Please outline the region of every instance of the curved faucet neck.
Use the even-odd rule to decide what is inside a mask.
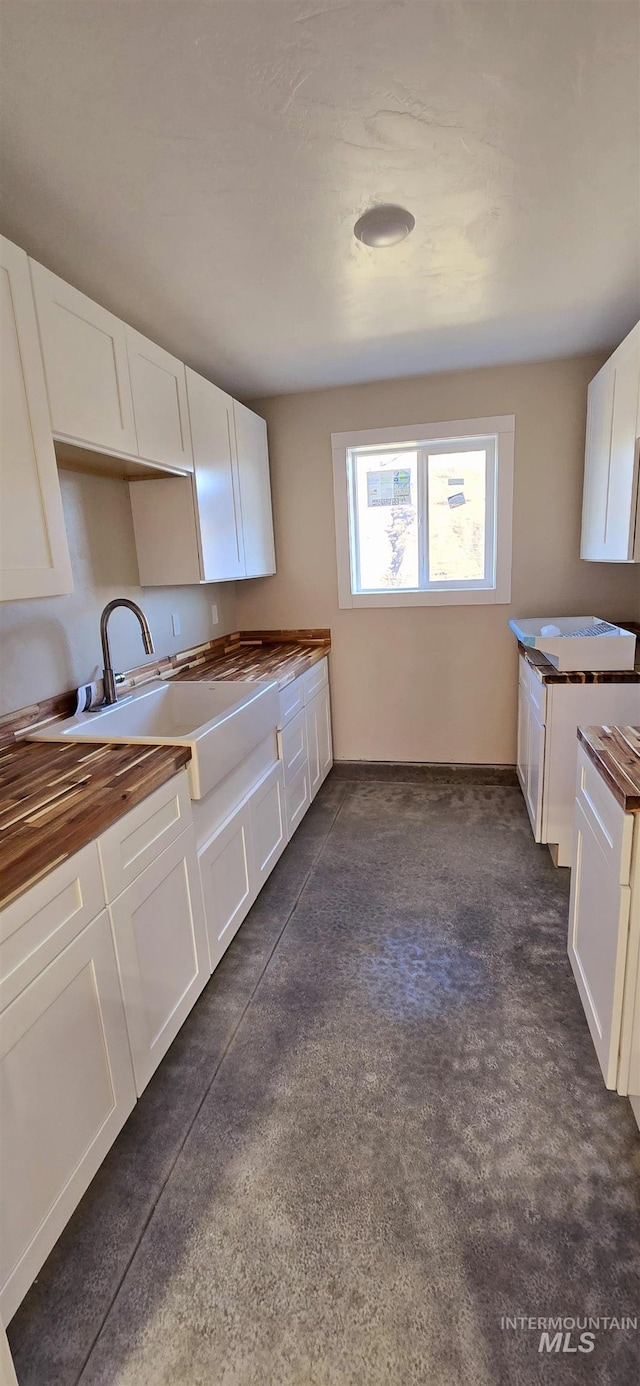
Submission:
[[[126,598],[112,599],[105,607],[100,617],[100,630],[103,658],[104,699],[107,704],[112,704],[117,700],[115,675],[112,667],[108,634],[108,627],[109,619],[113,611],[119,607],[123,607],[132,611],[138,620],[141,629],[144,649],[147,654],[154,654],[154,647],[150,629],[146,616],[139,606],[131,600]]]

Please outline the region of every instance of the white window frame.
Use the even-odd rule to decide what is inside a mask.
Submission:
[[[331,434],[332,443],[339,608],[355,608],[439,605],[508,604],[511,598],[513,483],[515,416],[509,415]],[[487,438],[495,438],[492,460],[488,452],[488,482],[494,489],[495,504],[493,510],[487,505],[487,538],[493,540],[493,578],[489,585],[484,579],[423,585],[420,589],[359,592],[353,590],[352,566],[356,561],[357,548],[352,530],[354,510],[350,499],[351,476],[350,454],[354,449],[388,450],[396,447],[430,451],[449,450],[452,443],[460,442],[462,451]]]

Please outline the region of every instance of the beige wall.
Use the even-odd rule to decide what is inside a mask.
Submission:
[[[278,571],[274,578],[238,585],[238,619],[241,627],[331,626],[333,642],[331,673],[336,758],[349,759],[510,763],[515,759],[517,666],[516,643],[506,624],[510,615],[594,614],[621,619],[639,615],[639,568],[585,563],[578,559],[587,383],[602,362],[601,356],[405,379],[274,398],[253,403],[268,421],[275,516]],[[428,607],[387,610],[338,610],[330,432],[514,413],[516,418],[513,577],[511,606]]]
[[[0,655],[1,667],[0,712],[7,712],[74,687],[100,673],[102,660],[99,630],[99,617],[105,604],[115,596],[125,596],[138,602],[148,616],[157,654],[168,654],[234,629],[236,621],[234,584],[140,590],[128,488],[125,481],[61,471],[60,479],[75,585],[72,595],[0,605]],[[111,650],[116,670],[145,663],[138,624],[131,612],[115,612],[110,623]],[[172,636],[171,613],[179,613],[182,634]],[[211,602],[218,604],[219,626],[212,627]]]

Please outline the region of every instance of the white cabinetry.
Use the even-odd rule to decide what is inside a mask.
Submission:
[[[332,766],[332,745],[329,690],[326,684],[305,708],[306,733],[309,767],[309,786],[311,799],[313,799]]]
[[[193,463],[184,364],[151,341],[127,326],[125,331],[132,392],[138,454],[140,458],[165,465],[193,469]]]
[[[206,916],[211,970],[215,969],[285,847],[287,840],[283,774],[280,762],[276,762],[227,819],[203,845],[198,853]]]
[[[638,479],[640,423],[640,324],[637,324],[589,385],[585,458],[581,558],[589,560],[614,562],[640,561],[640,525],[638,518],[640,495]]]
[[[280,724],[278,732],[279,754],[283,764],[288,828],[288,837],[292,836],[332,766],[332,747],[330,701],[328,678],[328,661],[325,657],[280,691]]]
[[[26,252],[0,237],[0,389],[0,489],[3,497],[0,512],[0,600],[9,600],[56,595],[71,592],[73,587],[55,454],[52,440],[44,376]]]
[[[114,823],[98,841],[98,845],[117,954],[138,1095],[143,1090],[209,977],[209,961],[187,773],[183,771]]]
[[[38,263],[30,261],[53,433],[58,438],[107,452],[137,454],[137,444],[124,323]]]
[[[579,725],[631,725],[640,721],[640,682],[569,683],[561,682],[544,683],[523,654],[519,655],[517,771],[536,841],[550,844],[557,866],[570,866],[572,857],[577,731]]]
[[[241,506],[244,567],[243,576],[250,577],[274,574],[276,570],[266,421],[242,404],[234,400],[233,407]]]
[[[575,828],[568,942],[568,953],[606,1085],[622,1094],[640,1094],[640,992],[638,972],[638,955],[640,936],[640,815],[624,812],[581,745],[578,752]]]
[[[135,1090],[122,997],[96,848],[94,844],[57,868],[0,915],[2,977],[0,1028],[0,1135],[2,1174],[0,1189],[0,1313],[5,1323],[13,1314],[135,1103]],[[97,905],[102,911],[88,924],[86,918]]]
[[[264,421],[201,376],[188,369],[186,373],[194,468],[193,478],[131,482],[130,491],[140,579],[143,586],[225,581],[275,573],[275,564],[266,429]]]
[[[28,1289],[133,1106],[209,976],[209,958],[187,777],[184,770],[0,912],[0,1317],[7,1323]]]
[[[209,961],[193,830],[190,826],[109,906],[121,978],[137,1091],[140,1095],[184,1021],[209,977]]]

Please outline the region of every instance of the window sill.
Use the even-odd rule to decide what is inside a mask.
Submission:
[[[454,605],[469,606],[479,604],[509,604],[511,599],[510,590],[477,588],[473,589],[438,590],[434,589],[410,592],[353,593],[339,599],[339,608],[345,609]]]

